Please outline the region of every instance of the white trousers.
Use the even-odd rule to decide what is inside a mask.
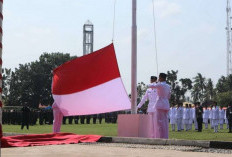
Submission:
[[[177,118],[177,130],[180,131],[182,130],[182,118]]]
[[[168,139],[169,128],[168,115],[168,111],[164,110],[157,109],[155,110],[155,114],[153,121],[154,119],[154,137],[157,138],[161,138]]]
[[[53,114],[54,118],[53,123],[53,133],[59,133],[60,131],[61,126],[63,118],[63,114],[61,112],[58,108],[53,108]]]

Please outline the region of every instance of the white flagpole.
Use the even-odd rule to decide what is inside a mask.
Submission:
[[[137,98],[137,25],[136,18],[137,4],[137,0],[132,0],[132,47],[131,64],[131,112],[132,114],[136,114]]]

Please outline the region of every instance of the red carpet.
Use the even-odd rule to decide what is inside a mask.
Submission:
[[[73,144],[81,142],[96,142],[102,137],[98,135],[80,135],[69,133],[58,133],[54,134],[52,133],[50,134],[40,134],[24,135],[16,136],[2,137],[1,142],[1,146],[2,148],[13,147],[17,147],[36,146],[50,145],[69,144]]]

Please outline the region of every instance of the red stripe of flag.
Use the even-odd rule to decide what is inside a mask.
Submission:
[[[85,90],[101,84],[107,82],[116,78],[120,77],[120,73],[119,71],[113,44],[111,44],[111,45],[92,53],[75,59],[65,63],[57,68],[53,71],[54,73],[52,90],[53,94],[58,95],[69,94]]]

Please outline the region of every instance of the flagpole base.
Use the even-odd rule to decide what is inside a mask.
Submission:
[[[139,137],[148,138],[152,138],[152,119],[150,115],[144,114],[120,114],[122,115],[118,115],[118,136],[121,137]]]

